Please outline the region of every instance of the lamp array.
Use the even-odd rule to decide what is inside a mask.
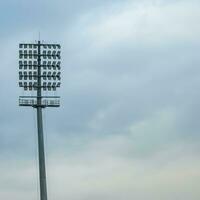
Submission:
[[[39,88],[43,90],[55,91],[61,84],[60,79],[61,81],[61,74],[60,69],[61,61],[60,63],[61,55],[60,57],[61,50],[60,52],[61,46],[58,44],[19,44],[19,59],[20,57],[19,64],[19,87],[23,87],[25,91],[38,90]],[[38,68],[40,68],[40,72],[38,76]],[[38,80],[40,80],[40,85],[38,85]]]
[[[43,70],[42,74],[39,77],[37,71],[32,71],[34,70],[28,71],[24,70],[26,71],[19,71],[19,87],[23,87],[25,91],[26,90],[37,90],[39,86],[38,86],[37,82],[38,78],[41,78],[41,89],[46,90],[53,90],[55,91],[57,87],[60,87],[61,83],[61,73],[60,71],[50,70],[52,71]]]
[[[30,70],[34,69],[36,70],[38,66],[38,62],[37,61],[29,60],[20,60],[19,63],[19,69],[21,70],[25,70],[30,69]],[[43,67],[43,70],[49,69],[49,70],[53,69],[54,70],[60,70],[60,66],[61,62],[59,61],[48,61],[44,60],[40,66],[42,69]]]
[[[35,71],[19,71],[19,80],[37,80],[38,78],[37,72]],[[61,79],[60,74],[61,76],[61,72],[55,72],[57,71],[52,72],[50,71],[48,72],[44,71],[40,77],[44,79],[42,80],[59,80]]]
[[[58,44],[40,44],[40,56],[38,53],[38,44],[20,44],[19,47],[19,58],[22,59],[26,59],[31,58],[29,59],[35,58],[35,59],[39,56],[45,59],[59,59],[61,58],[60,53],[61,55],[61,50],[60,52],[61,46]]]
[[[55,91],[57,87],[60,87],[61,83],[59,82],[43,82],[41,86],[39,87],[42,88],[45,92],[46,90],[51,91],[51,90]],[[23,87],[25,91],[26,90],[37,90],[39,86],[38,86],[37,82],[19,82],[19,87]]]
[[[60,44],[34,44],[23,43],[19,44],[19,49],[37,49],[38,47],[39,46],[44,48],[45,49],[61,49],[61,48]]]

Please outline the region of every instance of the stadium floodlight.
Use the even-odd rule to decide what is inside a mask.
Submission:
[[[45,163],[44,143],[43,134],[42,108],[51,107],[59,107],[60,105],[59,96],[55,96],[54,93],[61,84],[61,74],[60,69],[61,61],[61,48],[60,44],[44,44],[39,41],[36,43],[23,43],[19,44],[19,86],[28,94],[25,96],[19,96],[19,106],[30,106],[37,109],[37,115],[38,137],[38,142],[39,164],[40,192],[40,200],[47,200],[46,172]],[[42,95],[43,91],[46,91],[44,96]],[[48,93],[46,96],[46,92]]]

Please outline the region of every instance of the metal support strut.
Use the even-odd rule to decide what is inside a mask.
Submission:
[[[45,160],[44,144],[43,131],[42,114],[42,109],[41,107],[37,107],[37,116],[38,134],[38,144],[39,162],[39,169],[40,187],[40,200],[47,200],[47,194],[46,177]]]
[[[38,41],[38,81],[37,79],[38,84],[37,97],[37,117],[38,135],[38,145],[39,163],[39,169],[40,187],[40,200],[47,200],[47,193],[46,176],[45,161],[44,142],[43,131],[42,112],[42,106],[41,101],[42,103],[41,92],[41,68],[40,45],[40,41]]]

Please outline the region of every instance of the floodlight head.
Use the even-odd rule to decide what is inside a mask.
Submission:
[[[22,87],[26,91],[35,91],[37,96],[37,97],[42,95],[42,91],[48,91],[51,93],[61,86],[61,82],[60,84],[61,76],[60,70],[61,60],[60,62],[61,56],[61,48],[60,44],[42,44],[39,40],[38,43],[33,44],[31,43],[23,44],[25,43],[19,44],[19,87]],[[33,101],[36,102],[38,101]]]

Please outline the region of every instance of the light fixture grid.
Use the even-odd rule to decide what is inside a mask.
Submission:
[[[54,106],[47,103],[48,99],[43,99],[42,94],[44,91],[49,93],[49,96],[45,97],[51,99],[50,102],[53,102],[54,97],[53,93],[60,87],[61,83],[61,73],[60,69],[61,61],[61,46],[58,44],[43,44],[38,42],[37,44],[20,44],[19,47],[19,86],[23,88],[25,92],[31,91],[37,93],[40,91],[41,95],[41,103],[45,101],[45,104],[41,104],[45,107]],[[56,107],[60,106],[57,102],[58,98],[56,95],[55,106]],[[35,107],[39,106],[39,101],[36,105],[34,100],[34,104],[29,105]],[[22,100],[19,105],[23,106]],[[40,74],[38,74],[39,72],[40,70]]]

